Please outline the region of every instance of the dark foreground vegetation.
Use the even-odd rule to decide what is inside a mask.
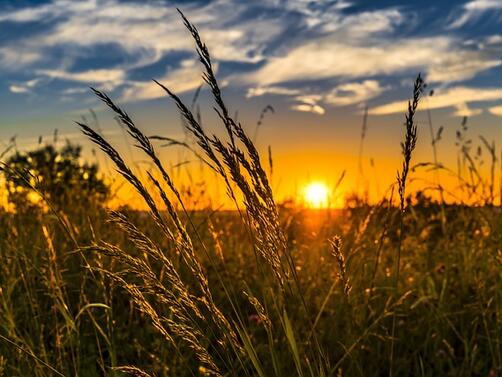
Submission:
[[[497,208],[446,207],[446,225],[442,226],[438,206],[420,207],[406,215],[400,281],[397,293],[394,288],[396,247],[399,237],[399,210],[384,206],[328,213],[303,210],[283,211],[280,220],[288,237],[288,249],[294,261],[301,294],[276,290],[267,270],[253,252],[253,243],[238,213],[197,213],[192,217],[207,253],[198,244],[195,249],[203,266],[214,301],[234,329],[239,329],[237,344],[250,347],[236,355],[220,349],[221,330],[210,322],[207,312],[195,320],[200,323],[196,340],[206,349],[220,369],[231,375],[258,375],[249,353],[257,360],[265,376],[278,375],[323,375],[314,367],[317,362],[335,375],[379,376],[389,373],[393,315],[397,316],[393,362],[395,375],[460,375],[497,376],[501,363],[501,244],[502,216]],[[1,366],[4,376],[56,376],[44,363],[49,364],[65,375],[93,376],[114,374],[110,367],[133,364],[156,376],[200,376],[207,366],[197,358],[185,334],[176,336],[173,344],[160,333],[148,311],[154,310],[162,324],[175,321],[170,302],[163,302],[173,292],[162,263],[148,256],[113,224],[105,222],[108,217],[102,210],[90,213],[81,209],[81,216],[68,215],[70,221],[66,226],[50,213],[36,212],[2,215],[0,237],[1,335],[17,345],[3,339],[0,343]],[[145,212],[125,212],[126,216],[169,256],[189,290],[198,295],[198,283],[170,242]],[[119,276],[138,286],[153,306],[144,312],[118,281]],[[101,243],[102,239],[125,253],[120,259],[92,251],[76,252],[81,247]],[[346,259],[340,263],[327,240],[335,234],[342,238],[341,253]],[[155,281],[170,291],[159,292],[146,281],[149,270],[155,271]],[[313,328],[325,359],[316,360],[312,344]],[[125,255],[147,264],[137,270],[124,259]],[[259,298],[261,306],[249,297]],[[119,275],[110,278],[109,271]],[[191,298],[199,304],[199,296]]]
[[[395,187],[376,205],[360,205],[340,211],[316,211],[276,204],[259,154],[239,123],[231,117],[223,101],[208,52],[194,27],[185,19],[186,26],[194,38],[222,125],[227,133],[225,140],[206,134],[197,117],[168,88],[164,88],[177,105],[204,163],[218,175],[231,200],[237,203],[240,211],[222,212],[208,210],[191,212],[149,139],[123,110],[99,90],[94,92],[118,117],[136,146],[142,150],[155,168],[140,177],[102,136],[86,124],[79,124],[85,134],[106,153],[120,175],[141,197],[149,211],[106,211],[103,205],[110,193],[94,166],[80,164],[78,148],[68,146],[64,152],[49,147],[29,156],[15,153],[2,167],[12,209],[0,212],[0,376],[119,376],[127,373],[138,376],[399,376],[499,376],[502,372],[502,219],[493,176],[486,181],[476,175],[476,165],[465,145],[459,145],[469,167],[470,179],[460,180],[464,195],[480,195],[479,206],[449,205],[416,193],[412,201],[406,190],[417,135],[414,117],[424,88],[419,75],[407,110],[402,162]],[[436,170],[445,168],[434,162]]]

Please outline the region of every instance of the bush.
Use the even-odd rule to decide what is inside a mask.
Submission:
[[[68,143],[58,151],[53,145],[48,145],[26,153],[17,152],[9,158],[4,166],[5,183],[8,194],[8,201],[15,206],[17,210],[25,209],[36,206],[41,196],[54,207],[58,209],[68,208],[70,203],[77,203],[81,206],[87,207],[91,205],[103,205],[108,199],[110,191],[107,185],[98,174],[98,164],[81,163],[81,153],[82,147]],[[34,195],[35,191],[38,195]]]

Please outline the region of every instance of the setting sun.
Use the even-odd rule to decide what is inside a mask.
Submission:
[[[322,208],[328,206],[328,196],[329,191],[327,186],[323,183],[319,182],[312,182],[305,187],[304,196],[305,201],[308,206],[314,208]]]

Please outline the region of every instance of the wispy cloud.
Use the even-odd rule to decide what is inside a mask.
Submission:
[[[25,87],[20,85],[13,84],[9,86],[9,90],[13,93],[19,94],[20,93],[25,93],[29,92],[29,89]]]
[[[0,17],[0,21],[10,21],[19,22],[38,21],[49,18],[55,20],[55,26],[38,35],[21,41],[19,49],[28,47],[32,51],[42,51],[55,46],[73,46],[88,47],[107,44],[115,44],[131,54],[135,61],[129,64],[135,67],[154,63],[171,51],[193,51],[193,45],[174,6],[167,6],[160,3],[121,3],[115,0],[77,2],[73,1],[57,0],[48,4],[4,13]],[[271,38],[282,30],[282,26],[260,20],[240,19],[239,15],[246,10],[246,6],[236,3],[231,5],[225,0],[218,0],[204,6],[197,6],[192,3],[183,7],[192,21],[198,25],[214,56],[219,60],[244,61],[257,61],[261,59],[266,40]]]
[[[320,115],[322,115],[325,113],[325,109],[322,107],[316,104],[315,104],[301,103],[303,104],[299,104],[291,106],[291,109],[297,111],[304,112],[308,112]]]
[[[358,82],[346,83],[338,86],[324,96],[324,102],[337,106],[343,106],[357,104],[368,101],[369,100],[380,95],[384,91],[388,89],[388,87],[382,87],[378,81],[374,80],[364,80],[366,81]]]
[[[502,11],[502,0],[474,0],[468,2],[462,6],[461,12],[459,16],[455,16],[455,18],[448,27],[452,29],[461,27],[468,23],[476,20],[488,11]]]
[[[482,114],[483,113],[483,109],[479,108],[472,108],[467,105],[467,103],[460,103],[456,105],[454,105],[455,109],[453,115],[459,117],[471,117]]]
[[[87,87],[71,87],[62,91],[63,94],[69,96],[76,94],[78,94],[90,92],[90,89]]]
[[[89,11],[96,8],[98,4],[96,0],[84,1],[79,2],[68,0],[59,0],[54,2],[37,6],[29,7],[3,12],[0,16],[0,21],[27,22],[31,22],[49,18],[51,19],[65,15],[70,11],[75,12],[82,12]]]
[[[294,100],[298,103],[289,107],[293,110],[303,112],[308,112],[316,114],[321,115],[325,114],[325,109],[319,103],[322,99],[322,95],[312,94],[308,95],[303,95],[295,97]]]
[[[270,86],[266,87],[255,87],[249,88],[245,97],[250,98],[269,94],[276,95],[286,95],[288,96],[293,95],[297,95],[301,94],[301,90],[277,86]]]
[[[168,70],[164,76],[157,80],[174,92],[179,94],[196,88],[203,82],[201,77],[202,75],[201,68],[194,59],[182,61],[180,68]],[[129,83],[127,88],[123,94],[123,100],[126,101],[145,100],[163,97],[167,94],[157,84],[150,80],[145,82],[133,82]],[[217,70],[217,65],[214,69]]]
[[[91,84],[96,83],[100,84],[103,88],[110,90],[124,82],[125,76],[125,72],[120,69],[98,69],[94,70],[89,70],[78,72],[70,72],[62,70],[39,70],[36,72],[40,75],[55,79],[59,79],[87,83]]]
[[[384,39],[375,42],[371,45],[357,45],[341,43],[337,37],[331,35],[315,41],[310,41],[289,51],[285,55],[270,58],[267,64],[252,76],[251,80],[267,85],[296,80],[319,79],[334,77],[358,77],[373,76],[383,74],[387,75],[406,72],[425,70],[428,74],[428,82],[462,81],[471,78],[480,72],[493,67],[499,66],[502,62],[499,58],[487,57],[481,52],[463,49],[459,42],[451,38],[446,37],[414,38],[390,40]]]
[[[502,105],[498,106],[494,106],[489,108],[489,112],[494,115],[501,116],[502,116]]]
[[[341,84],[323,93],[317,92],[311,93],[307,90],[292,89],[279,86],[260,87],[248,89],[247,98],[269,94],[289,96],[294,101],[298,103],[290,107],[293,110],[305,112],[310,112],[321,115],[325,113],[325,105],[338,106],[344,106],[360,104],[376,97],[390,87],[382,87],[380,83],[376,80],[365,80],[361,82],[352,82]]]
[[[38,52],[27,49],[19,48],[19,46],[12,46],[8,47],[0,47],[0,66],[5,70],[13,71],[22,69],[27,66],[32,64],[42,59],[42,55]]]
[[[9,87],[10,92],[18,94],[23,93],[29,93],[33,87],[34,88],[41,80],[39,79],[32,79],[34,80],[30,80],[23,83],[11,84]]]
[[[157,2],[120,2],[116,0],[92,0],[79,2],[64,0],[56,0],[47,4],[3,12],[0,16],[0,29],[3,21],[22,23],[51,20],[51,26],[33,35],[17,38],[0,49],[0,67],[22,71],[23,75],[29,72],[36,77],[46,77],[89,84],[100,83],[102,88],[110,90],[125,84],[122,96],[131,100],[155,98],[158,91],[152,83],[131,78],[130,73],[134,70],[145,69],[172,54],[182,53],[195,56],[193,42],[184,27],[175,7]],[[184,4],[183,9],[200,30],[216,61],[255,63],[264,59],[264,50],[271,41],[286,28],[285,24],[274,22],[266,18],[254,19],[241,17],[241,13],[248,11],[249,5],[225,0],[216,0],[206,5]],[[109,45],[118,48],[126,58],[120,62],[102,69],[83,69],[79,64],[80,59],[92,55],[92,49]],[[190,90],[198,85],[200,78],[191,77],[196,68],[182,66],[169,72],[163,77],[157,78],[170,83],[181,91]],[[57,59],[53,51],[65,50],[64,60]]]
[[[457,109],[456,115],[475,115],[480,113],[479,109],[471,110],[467,107],[468,104],[489,101],[502,100],[502,88],[472,88],[459,86],[443,90],[439,90],[432,97],[428,97],[426,105],[429,109],[433,109],[453,107]],[[370,114],[377,115],[383,115],[402,112],[407,108],[407,101],[397,101],[376,107],[370,110]]]

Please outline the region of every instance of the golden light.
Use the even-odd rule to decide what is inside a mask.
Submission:
[[[304,194],[304,199],[307,205],[312,208],[323,208],[328,206],[329,190],[327,186],[323,183],[319,182],[312,182],[305,187]]]

